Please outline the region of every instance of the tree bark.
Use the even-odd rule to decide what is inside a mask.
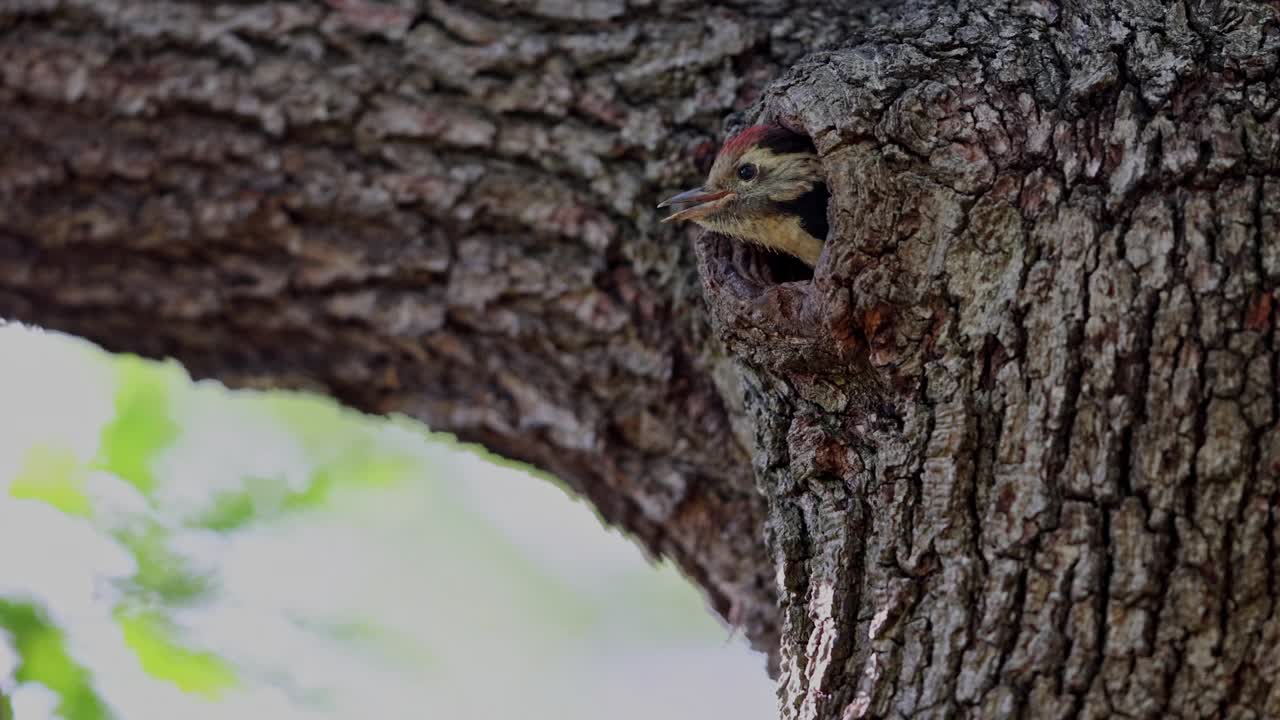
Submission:
[[[178,358],[194,373],[242,386],[311,388],[373,413],[401,412],[557,474],[656,555],[672,558],[776,665],[783,717],[1280,717],[1279,494],[1280,490],[1280,4],[1223,1],[917,2],[881,8],[822,2],[425,2],[165,3],[124,0],[0,0],[0,315],[74,332],[113,349]],[[813,136],[832,187],[831,236],[811,280],[759,284],[731,240],[658,226],[653,201],[703,174],[725,129],[766,118]]]

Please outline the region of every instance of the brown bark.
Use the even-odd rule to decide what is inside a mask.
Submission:
[[[1280,717],[1279,557],[1280,397],[1280,5],[1238,2],[914,3],[880,10],[811,3],[442,2],[190,3],[0,1],[0,314],[78,333],[113,349],[179,357],[195,374],[256,387],[309,387],[371,412],[402,412],[558,474],[655,553],[673,558],[758,648],[778,648],[783,717]],[[810,133],[820,149],[832,188],[832,237],[811,281],[760,285],[741,272],[730,241],[706,235],[692,245],[658,224],[651,202],[706,170],[723,115],[731,126],[762,116]]]

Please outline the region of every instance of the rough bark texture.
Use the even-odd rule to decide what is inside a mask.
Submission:
[[[194,372],[242,385],[311,387],[373,412],[401,411],[562,476],[655,553],[674,558],[759,648],[778,650],[783,717],[1280,717],[1280,359],[1280,6],[1273,2],[919,2],[875,11],[812,3],[478,2],[193,3],[0,1],[0,314],[78,333],[114,349],[178,357]],[[705,172],[725,114],[732,125],[764,116],[812,135],[832,185],[831,239],[811,281],[760,285],[741,272],[730,241],[705,235],[692,244],[657,225],[651,201]]]
[[[178,358],[195,374],[249,387],[299,387],[332,394],[354,407],[377,413],[400,412],[561,476],[656,555],[673,558],[760,650],[777,652],[777,594],[760,532],[766,507],[754,487],[746,434],[731,429],[734,368],[709,335],[690,243],[659,232],[653,197],[694,177],[693,154],[710,159],[724,114],[751,102],[783,58],[798,59],[796,40],[771,50],[768,21],[731,8],[629,7],[622,1],[506,3],[365,1],[225,3],[123,0],[0,3],[0,314],[76,333],[114,350]]]

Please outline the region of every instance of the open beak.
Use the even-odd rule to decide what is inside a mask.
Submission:
[[[705,216],[719,209],[732,200],[735,195],[732,191],[727,190],[715,191],[708,191],[704,188],[699,187],[674,195],[658,204],[657,208],[687,204],[692,205],[663,219],[662,222],[690,220]]]

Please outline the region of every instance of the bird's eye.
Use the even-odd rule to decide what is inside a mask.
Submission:
[[[757,167],[753,164],[748,163],[739,167],[737,173],[738,177],[743,181],[752,181],[757,175]]]

